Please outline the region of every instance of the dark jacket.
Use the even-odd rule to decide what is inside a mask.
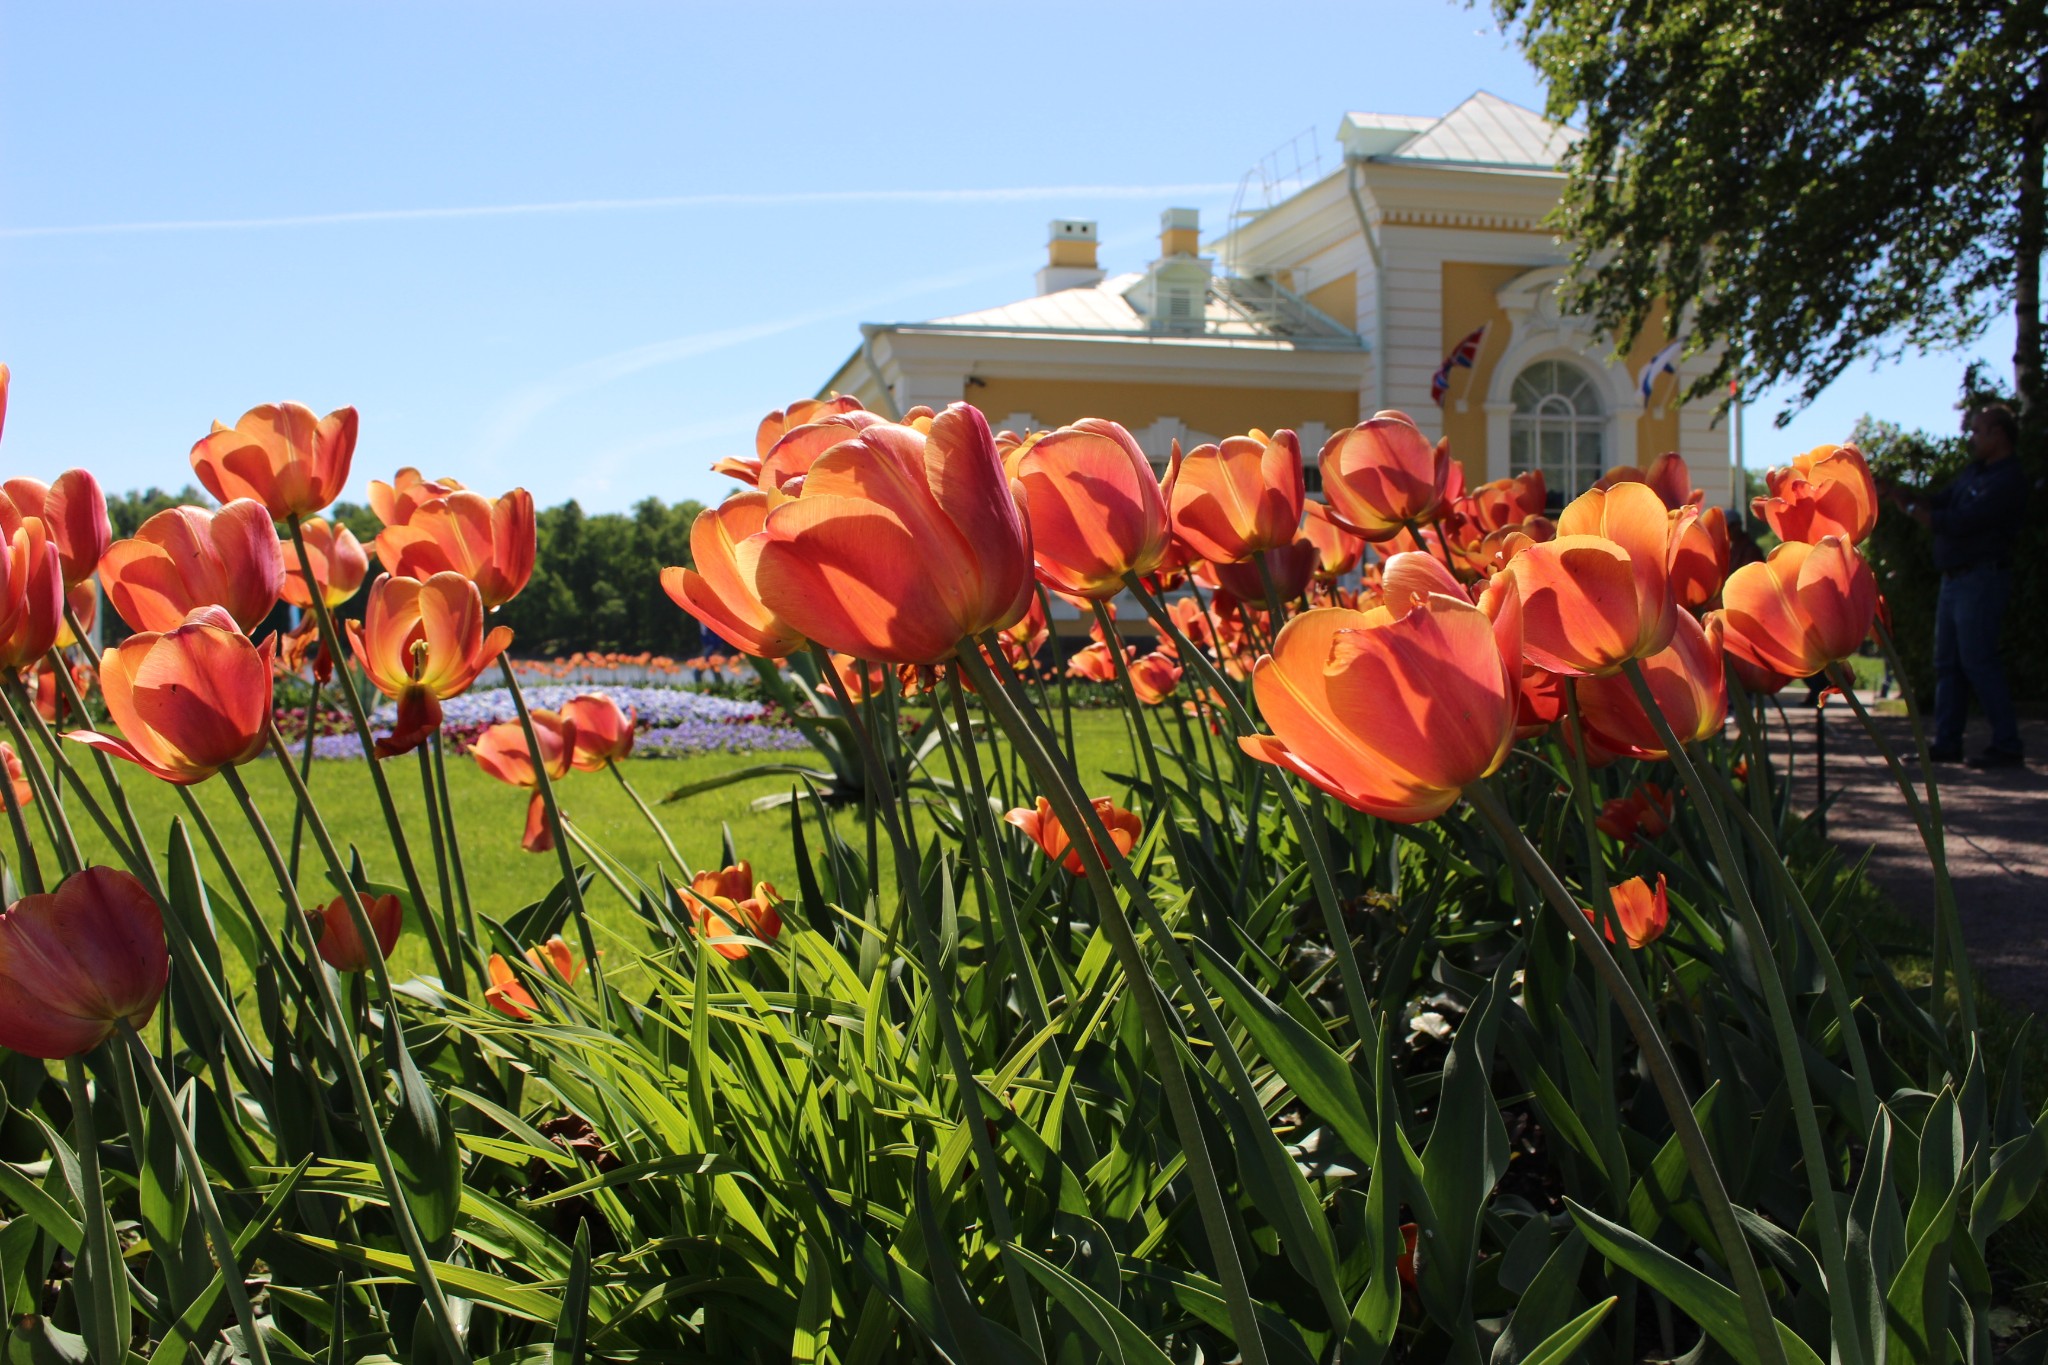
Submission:
[[[1933,553],[1936,568],[1946,574],[1990,564],[2009,567],[2014,543],[2023,523],[2029,489],[2020,459],[2010,456],[1990,465],[1973,459],[1944,490],[1929,499],[1934,540]]]

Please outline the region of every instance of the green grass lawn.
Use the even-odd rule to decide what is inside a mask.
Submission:
[[[724,828],[757,875],[794,896],[797,884],[788,808],[755,811],[753,800],[789,791],[793,777],[758,777],[666,805],[661,799],[679,787],[767,763],[823,764],[814,750],[627,760],[620,769],[650,805],[693,870],[721,865]],[[502,920],[542,896],[559,878],[556,855],[527,853],[520,845],[528,794],[487,777],[469,758],[448,760],[448,778],[473,907]],[[588,838],[631,870],[651,880],[666,856],[660,841],[610,773],[572,773],[557,787],[566,815]],[[367,766],[361,762],[325,761],[313,764],[311,791],[339,848],[357,847],[372,878],[395,883],[401,880]],[[272,873],[246,818],[224,782],[216,777],[192,789],[211,819],[233,863],[275,927],[283,914]],[[1102,772],[1131,770],[1130,750],[1120,713],[1098,710],[1075,713],[1076,744],[1093,794],[1112,794]],[[384,764],[429,899],[439,896],[417,762],[411,755]],[[127,765],[117,764],[139,820],[159,853],[166,847],[172,822],[186,815],[176,790]],[[591,886],[590,903],[602,947],[610,954],[636,954],[649,942],[636,916],[602,876]],[[266,755],[241,770],[279,846],[289,850],[294,798],[274,756]],[[325,903],[335,895],[310,834],[300,862],[300,891],[307,904]],[[71,800],[66,811],[88,861],[119,865],[85,809]],[[393,956],[398,976],[431,970],[431,957],[413,925]],[[837,811],[837,828],[858,847],[866,840],[859,807]],[[106,796],[84,748],[70,744],[67,755],[103,803]],[[193,837],[218,897],[225,901],[227,886],[195,829]],[[34,807],[25,812],[38,839],[46,875],[56,864]],[[13,839],[0,833],[0,847],[13,863]],[[945,774],[943,751],[933,752],[934,772]],[[228,901],[216,913],[234,913]]]

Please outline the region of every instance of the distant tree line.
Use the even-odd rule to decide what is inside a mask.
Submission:
[[[662,567],[689,564],[689,532],[702,506],[693,501],[670,504],[651,496],[635,504],[629,513],[586,513],[574,499],[538,512],[536,569],[525,591],[498,612],[498,620],[514,628],[516,653],[530,658],[583,651],[648,652],[686,658],[699,650],[698,624],[670,600],[658,583]],[[189,485],[172,493],[157,487],[108,496],[109,513],[116,537],[132,536],[148,516],[185,503],[211,507],[213,499]],[[332,518],[346,525],[370,548],[382,524],[367,506],[342,501],[332,509]],[[111,618],[106,627],[109,640],[127,632]],[[343,616],[360,615],[359,601],[342,607]]]

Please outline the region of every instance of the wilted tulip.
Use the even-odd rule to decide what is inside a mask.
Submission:
[[[1219,564],[1236,562],[1294,540],[1303,514],[1305,488],[1301,454],[1295,433],[1284,429],[1272,436],[1258,431],[1198,447],[1169,469],[1164,490],[1174,532],[1195,555]]]
[[[539,780],[523,727],[517,720],[489,726],[472,745],[471,752],[482,772],[504,783],[533,790],[521,845],[529,852],[545,852],[554,849],[553,833],[546,819],[545,803],[538,789]],[[575,755],[577,738],[574,722],[553,711],[537,709],[529,713],[540,752],[541,764],[551,781],[559,781],[568,774]]]
[[[1240,738],[1240,745],[1253,757],[1291,771],[1358,809],[1406,824],[1428,820],[1449,809],[1465,786],[1496,771],[1514,743],[1520,670],[1520,604],[1514,582],[1500,579],[1488,598],[1493,618],[1466,597],[1439,563],[1403,554],[1387,564],[1383,603],[1364,612],[1325,607],[1298,615],[1280,631],[1272,654],[1257,661],[1253,680],[1260,713],[1275,734]]]
[[[271,716],[273,635],[255,647],[221,607],[196,608],[174,630],[133,634],[102,656],[100,679],[104,704],[121,737],[76,730],[64,736],[126,759],[175,785],[190,785],[259,756],[267,744]]]
[[[0,915],[0,1046],[44,1060],[60,1060],[88,1052],[113,1035],[122,1020],[137,1028],[147,1025],[168,982],[169,958],[160,909],[140,883],[126,872],[106,867],[87,867],[69,877],[52,892],[23,897]]]
[[[216,512],[189,506],[170,508],[147,519],[134,537],[113,542],[100,563],[100,578],[113,607],[132,628],[142,631],[169,631],[198,607],[221,606],[244,632],[255,630],[276,605],[284,584],[284,562],[270,512],[260,503],[246,498],[230,502]]]
[[[1587,676],[1616,671],[1628,660],[1650,657],[1668,645],[1677,612],[1670,589],[1671,517],[1656,494],[1642,483],[1624,482],[1605,490],[1591,489],[1563,510],[1556,539],[1540,544],[1525,542],[1510,546],[1507,568],[1520,586],[1524,617],[1524,650],[1535,665],[1568,676]]]
[[[1171,696],[1183,675],[1183,668],[1171,655],[1156,651],[1129,661],[1128,666],[1132,687],[1141,703],[1150,706],[1159,705]]]
[[[370,960],[357,930],[354,918],[345,900],[338,896],[317,915],[322,926],[317,945],[321,958],[338,972],[360,972],[368,969]],[[358,893],[364,913],[371,927],[381,958],[388,959],[403,929],[403,904],[395,894],[373,896],[367,893]]]
[[[787,500],[781,495],[756,491],[737,493],[717,507],[700,512],[691,529],[691,552],[695,567],[664,567],[659,582],[672,600],[709,630],[755,658],[779,659],[805,646],[804,637],[761,604],[751,583],[751,565],[763,542],[755,539],[772,508]],[[745,545],[746,567],[742,568],[741,547]]]
[[[386,757],[414,750],[439,728],[442,715],[440,702],[466,691],[485,667],[495,661],[512,640],[510,627],[499,626],[484,634],[484,606],[475,584],[460,574],[439,573],[424,581],[385,575],[372,584],[362,623],[347,624],[353,652],[373,686],[398,704],[393,734],[377,743],[378,755]]]
[[[1682,745],[1697,742],[1720,732],[1727,714],[1727,687],[1723,656],[1723,626],[1718,617],[1703,626],[1689,614],[1680,612],[1670,646],[1642,662],[1642,672],[1664,718]],[[1590,743],[1613,754],[1656,761],[1668,756],[1668,750],[1626,676],[1610,675],[1582,680],[1577,686],[1581,718]]]
[[[1366,541],[1337,522],[1324,503],[1311,498],[1305,501],[1301,537],[1315,549],[1313,576],[1316,581],[1327,583],[1335,581],[1355,568],[1363,554]]]
[[[1014,476],[1024,488],[1029,508],[1033,548],[1039,579],[1055,590],[1085,598],[1108,598],[1122,591],[1124,574],[1148,575],[1157,568],[1168,550],[1169,530],[1165,500],[1152,466],[1124,426],[1090,417],[1039,438],[1016,461]]]
[[[353,532],[346,525],[336,525],[316,516],[302,523],[301,530],[315,583],[320,586],[322,599],[330,610],[340,606],[356,593],[368,573],[368,555]],[[295,548],[287,541],[280,541],[280,552],[285,566],[282,596],[287,602],[304,609],[312,609],[312,595]]]
[[[59,550],[66,588],[76,586],[91,576],[112,540],[112,531],[104,495],[95,477],[81,468],[61,473],[53,484],[47,485],[36,479],[19,477],[6,480],[0,487],[23,516],[39,518]]]
[[[1689,510],[1673,512],[1674,539],[1670,579],[1674,600],[1682,610],[1696,610],[1712,602],[1719,592],[1728,572],[1731,555],[1731,544],[1725,515],[1720,507],[1709,507],[1695,514]]]
[[[570,698],[561,708],[562,717],[574,728],[572,767],[582,771],[600,771],[611,762],[629,757],[635,741],[636,710],[622,710],[610,696],[600,693],[587,693]]]
[[[1768,495],[1753,500],[1753,513],[1766,519],[1774,532],[1784,541],[1814,544],[1828,536],[1841,537],[1852,546],[1867,538],[1877,523],[1879,504],[1875,483],[1862,452],[1854,445],[1822,445],[1794,457],[1792,464],[1765,472]]]
[[[1082,875],[1087,867],[1045,796],[1040,796],[1034,808],[1017,808],[1006,813],[1004,819],[1031,838],[1049,860],[1058,862],[1071,873]],[[1110,797],[1092,798],[1091,803],[1118,854],[1127,856],[1142,835],[1142,820],[1136,813],[1116,806]]]
[[[59,552],[39,518],[19,516],[0,499],[0,571],[0,668],[18,670],[34,665],[46,654],[63,631],[64,586]]]
[[[514,599],[532,577],[536,552],[536,522],[532,495],[519,487],[493,501],[463,488],[412,506],[405,522],[386,526],[376,539],[377,556],[387,571],[396,576],[424,579],[442,572],[457,572],[476,584],[486,607],[495,608]]]
[[[779,911],[780,898],[772,884],[754,881],[750,864],[745,860],[718,870],[701,872],[692,879],[691,893],[699,903],[695,909],[699,929],[712,949],[730,961],[748,957],[752,947],[742,939],[777,940],[783,923]]]
[[[1665,876],[1660,873],[1655,891],[1651,890],[1642,877],[1633,877],[1611,888],[1610,893],[1615,922],[1619,924],[1624,938],[1631,948],[1641,949],[1663,935],[1670,921]],[[1590,908],[1581,907],[1588,918],[1603,928],[1610,943],[1614,942],[1613,923],[1603,924]]]
[[[320,513],[340,495],[348,479],[359,419],[354,407],[339,408],[320,419],[300,403],[263,404],[246,412],[232,429],[215,422],[211,433],[192,446],[191,463],[204,488],[224,503],[248,497],[264,505],[276,521]]]
[[[755,544],[739,547],[740,564],[749,564],[757,599],[791,628],[826,648],[899,665],[937,663],[953,656],[961,639],[1013,624],[1027,612],[1034,589],[1030,536],[981,412],[956,403],[932,420],[928,436],[908,427],[879,422],[829,450],[812,465],[797,497],[771,510]]]
[[[1324,446],[1319,459],[1324,495],[1335,518],[1369,541],[1385,541],[1409,524],[1433,520],[1443,511],[1452,464],[1447,439],[1432,445],[1407,414],[1387,409],[1354,427],[1334,434]]]
[[[1774,548],[1765,560],[1737,568],[1723,588],[1725,645],[1730,658],[1757,671],[1742,679],[1747,687],[1768,680],[1757,674],[1776,675],[1779,680],[1806,677],[1855,652],[1869,634],[1878,598],[1870,565],[1840,536],[1828,535],[1811,545],[1789,540]]]

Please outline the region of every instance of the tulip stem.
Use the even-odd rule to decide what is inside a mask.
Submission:
[[[73,1113],[74,1136],[79,1164],[79,1194],[83,1228],[81,1260],[90,1270],[91,1302],[79,1304],[79,1316],[88,1347],[95,1359],[125,1360],[132,1330],[125,1266],[119,1254],[102,1183],[100,1152],[86,1067],[82,1056],[75,1054],[64,1059],[66,1086]]]
[[[442,1352],[450,1365],[466,1365],[468,1357],[453,1323],[451,1312],[400,1182],[350,1030],[350,1023],[334,990],[331,975],[322,965],[305,910],[286,863],[237,769],[230,765],[220,771],[240,805],[278,881],[286,906],[286,919],[300,939],[319,1001],[338,1042],[336,1053],[360,1122],[360,1127],[386,1195],[389,1212],[439,1336]],[[359,899],[343,873],[341,897],[350,910],[365,956],[379,978],[380,996],[387,1010],[396,1010],[380,947]],[[308,810],[309,823],[337,873],[341,866],[316,811]],[[278,753],[300,799],[307,800],[287,753]]]
[[[19,684],[9,680],[0,699],[0,709],[22,765],[32,787],[46,827],[50,835],[62,878],[78,871],[83,865],[74,834],[57,796],[55,787],[34,750],[14,705],[14,698],[20,691]],[[53,762],[64,762],[53,750]],[[10,779],[6,784],[11,795],[12,783]]]
[[[213,1194],[211,1184],[177,1102],[147,1047],[126,1018],[116,1024],[140,1071],[147,1076],[157,1112],[170,1129],[188,1173],[195,1204],[214,1252],[228,1297],[243,1328],[247,1352],[258,1365],[267,1365],[269,1357],[233,1244]]]
[[[473,958],[481,953],[481,938],[467,883],[457,824],[447,782],[442,732],[437,729],[430,739],[435,785],[441,809],[446,823],[447,845],[456,896],[463,918],[468,948]]]
[[[90,750],[127,835],[126,841],[114,832],[112,824],[70,763],[56,759],[60,751],[58,736],[42,724],[40,712],[30,711],[62,774],[71,780],[73,787],[118,856],[145,887],[160,887],[144,834],[110,757],[96,747]],[[49,657],[56,682],[66,702],[85,724],[88,719],[84,699],[60,651],[53,649]],[[75,614],[67,610],[67,618],[83,652],[96,673],[99,667],[98,655],[80,632]]]
[[[321,683],[316,670],[312,680],[309,700],[306,708],[305,727],[300,764],[301,776],[309,787],[312,767]],[[296,880],[300,866],[305,820],[304,809],[295,809],[289,859],[289,870]]]
[[[598,956],[581,883],[565,831],[565,824],[539,743],[534,721],[508,654],[500,653],[498,660],[512,699],[527,747],[530,764],[554,842],[559,867],[602,1019],[609,1025],[612,1021],[612,1008]]]
[[[1161,1002],[1159,990],[1112,882],[1107,852],[1115,847],[1070,765],[1063,767],[969,640],[959,652],[958,661],[1045,789],[1045,794],[1084,867],[1084,877],[1096,903],[1099,923],[1125,976],[1157,1069],[1190,1177],[1241,1357],[1249,1365],[1264,1365],[1268,1359],[1240,1255],[1236,1231],[1207,1145],[1181,1053]]]
[[[416,750],[420,775],[423,805],[428,821],[431,847],[436,868],[443,928],[446,939],[451,945],[462,945],[464,938],[457,923],[444,824],[444,812],[438,797],[434,779],[433,756],[424,742]]]
[[[452,958],[434,919],[427,911],[427,900],[386,775],[383,771],[362,699],[349,679],[336,626],[323,594],[316,592],[309,594],[322,643],[341,674],[341,690],[361,743],[405,886],[416,909],[439,973],[457,994],[462,993],[463,977],[459,963]],[[297,514],[286,520],[306,584],[318,584]],[[303,781],[293,784],[309,821],[318,822],[317,811],[312,808]],[[278,738],[272,725],[273,740]]]
[[[0,799],[4,799],[8,819],[16,840],[21,883],[26,894],[43,894],[45,886],[36,850],[19,802],[11,776],[0,772]]]
[[[1823,1269],[1830,1284],[1850,1284],[1839,1216],[1798,1030],[1767,931],[1749,893],[1742,868],[1714,801],[1654,696],[1638,660],[1632,658],[1622,665],[1638,702],[1655,729],[1700,814],[1729,899],[1747,938],[1752,967],[1762,989],[1785,1077],[1809,1189],[1813,1201]],[[1851,1365],[1867,1358],[1850,1295],[1830,1295],[1838,1357]]]
[[[679,851],[672,838],[650,807],[626,777],[615,759],[607,758],[606,766],[660,840],[669,856],[676,865],[682,880],[687,881],[692,874],[687,863]]]
[[[1536,884],[1607,987],[1637,1041],[1644,1061],[1660,1094],[1742,1304],[1752,1341],[1769,1365],[1785,1365],[1786,1359],[1764,1285],[1726,1188],[1678,1072],[1657,1025],[1605,943],[1554,870],[1528,840],[1493,791],[1482,780],[1464,788],[1464,795],[1511,855]]]

